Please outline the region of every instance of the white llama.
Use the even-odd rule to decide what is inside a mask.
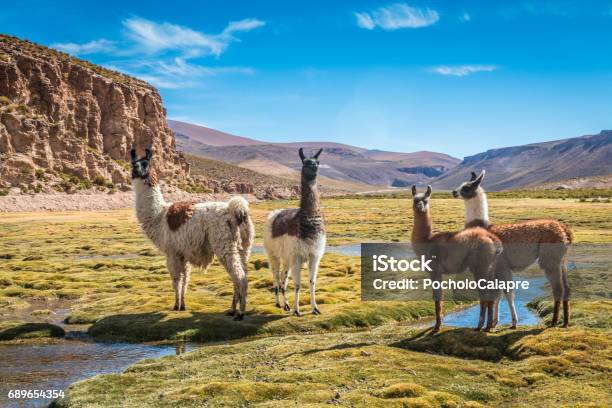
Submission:
[[[138,159],[134,148],[131,152],[132,166],[132,182],[135,193],[136,214],[142,229],[148,238],[165,254],[175,293],[175,301],[174,310],[185,310],[185,296],[191,272],[190,264],[207,269],[215,254],[233,280],[234,294],[230,312],[236,320],[243,320],[245,311],[247,294],[247,261],[250,254],[254,233],[254,229],[249,213],[248,203],[244,198],[237,196],[226,202],[190,203],[186,202],[168,203],[163,198],[154,169],[151,165],[152,151],[147,149],[144,157]],[[240,311],[236,312],[236,304],[240,302]]]
[[[310,289],[310,301],[313,314],[320,314],[315,298],[315,290],[318,270],[320,261],[324,253],[326,244],[326,236],[317,183],[317,175],[319,164],[318,158],[323,149],[319,150],[315,155],[309,158],[304,157],[303,149],[299,148],[299,155],[302,162],[301,179],[301,194],[300,207],[295,209],[281,209],[271,212],[268,216],[264,231],[264,246],[268,257],[274,280],[276,300],[276,306],[280,308],[279,289],[282,291],[285,311],[290,311],[286,294],[288,282],[288,272],[291,270],[295,286],[295,293],[294,316],[300,316],[299,305],[299,293],[301,282],[301,268],[304,263],[308,262]]]

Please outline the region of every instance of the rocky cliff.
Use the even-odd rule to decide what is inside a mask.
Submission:
[[[50,189],[65,191],[93,187],[112,188],[129,182],[129,151],[133,145],[141,150],[151,145],[156,151],[156,168],[166,180],[178,183],[185,179],[188,173],[188,166],[183,157],[175,149],[175,139],[166,122],[165,111],[160,96],[155,88],[144,82],[72,57],[68,55],[33,43],[0,34],[0,188],[20,187],[22,191],[43,191]]]

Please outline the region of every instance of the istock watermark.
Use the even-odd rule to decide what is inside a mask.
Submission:
[[[361,300],[431,300],[433,291],[440,290],[444,291],[444,297],[449,300],[476,301],[486,293],[512,291],[518,294],[522,291],[529,291],[533,280],[541,285],[541,281],[517,275],[508,274],[504,279],[496,276],[494,264],[478,277],[466,265],[449,263],[455,253],[463,249],[454,244],[449,245],[439,244],[435,246],[420,246],[417,255],[412,245],[401,243],[363,243],[361,247],[361,268],[362,272],[361,289]],[[474,249],[470,249],[471,256],[478,258],[480,254]]]

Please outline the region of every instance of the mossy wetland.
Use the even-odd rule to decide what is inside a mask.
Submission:
[[[322,260],[316,298],[324,315],[294,318],[274,307],[271,276],[263,253],[251,256],[247,318],[242,322],[234,322],[225,313],[233,296],[228,275],[216,262],[205,272],[194,269],[187,296],[187,312],[172,312],[173,294],[164,258],[142,235],[131,209],[105,212],[11,213],[0,215],[0,337],[5,344],[51,342],[71,329],[87,331],[94,340],[174,343],[181,340],[208,344],[190,353],[141,361],[120,374],[100,375],[72,386],[59,406],[260,406],[337,404],[343,406],[532,406],[605,406],[612,398],[608,380],[612,371],[609,270],[583,268],[571,279],[579,300],[573,302],[573,326],[568,330],[545,328],[551,307],[547,298],[535,301],[530,305],[542,315],[544,324],[511,330],[503,326],[490,333],[476,333],[467,328],[447,328],[433,336],[428,329],[433,310],[432,302],[360,302],[360,257],[328,253]],[[401,196],[324,199],[329,245],[369,242],[408,241],[412,218],[410,201]],[[499,223],[534,218],[557,218],[572,225],[578,243],[612,243],[612,204],[580,201],[576,199],[494,198],[490,200],[491,213]],[[459,200],[434,198],[431,205],[436,230],[454,230],[462,227],[463,203]],[[268,210],[297,204],[289,201],[274,201],[251,204],[257,231],[256,245],[261,243],[261,226]],[[308,309],[309,297],[304,289],[300,302]],[[467,306],[447,302],[447,310]],[[597,300],[585,300],[585,293],[595,293]]]

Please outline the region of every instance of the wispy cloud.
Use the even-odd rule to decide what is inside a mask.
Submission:
[[[413,7],[403,3],[397,3],[368,12],[355,12],[356,21],[358,26],[368,30],[372,30],[377,27],[388,31],[406,28],[417,28],[429,26],[435,24],[439,19],[439,14],[434,10],[428,8],[424,9]]]
[[[53,47],[74,55],[86,55],[97,54],[113,56],[115,60],[105,65],[126,74],[138,77],[160,88],[173,89],[197,85],[200,78],[226,74],[248,75],[254,72],[252,68],[236,66],[210,66],[189,62],[211,56],[218,58],[224,53],[231,43],[240,41],[237,35],[265,26],[266,22],[253,18],[230,22],[219,34],[206,34],[191,28],[166,22],[160,23],[138,17],[132,17],[123,21],[122,40],[117,42],[101,39],[82,44],[72,43],[56,43]]]
[[[469,13],[465,12],[459,16],[459,20],[462,22],[470,22],[471,20],[471,15]]]
[[[218,57],[225,51],[231,42],[240,41],[233,34],[241,32],[247,32],[265,25],[264,21],[251,18],[229,23],[221,33],[212,35],[193,30],[187,27],[164,22],[158,23],[138,17],[133,17],[123,22],[127,37],[139,46],[151,53],[156,53],[168,50],[180,50],[190,57],[202,55],[213,55]]]
[[[109,53],[115,51],[115,42],[104,39],[99,39],[82,44],[72,43],[56,43],[51,45],[52,47],[73,55],[84,55],[102,53]]]
[[[498,69],[498,67],[494,65],[467,65],[449,66],[444,65],[431,68],[430,71],[441,75],[450,76],[454,76],[461,77],[480,72],[490,72],[494,71]]]

